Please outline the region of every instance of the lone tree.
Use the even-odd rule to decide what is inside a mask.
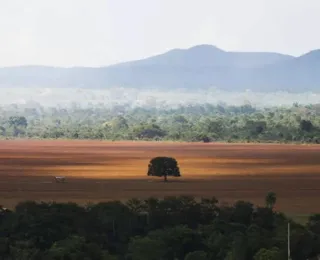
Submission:
[[[267,208],[273,209],[275,204],[277,200],[276,194],[274,192],[270,192],[266,195],[265,199],[265,203]]]
[[[149,164],[148,167],[148,176],[151,176],[164,177],[164,181],[167,182],[167,176],[181,177],[180,172],[178,164],[176,160],[176,159],[169,157],[156,157],[152,159],[151,159]]]

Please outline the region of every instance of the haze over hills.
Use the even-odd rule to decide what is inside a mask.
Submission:
[[[143,89],[157,88],[163,90],[171,89],[186,88],[192,91],[213,87],[226,91],[244,91],[249,88],[253,91],[266,92],[284,91],[293,92],[304,92],[309,91],[320,92],[320,50],[315,50],[298,57],[278,53],[258,52],[228,52],[211,45],[200,45],[187,49],[174,49],[163,54],[140,60],[127,62],[99,68],[81,67],[68,68],[41,66],[25,66],[0,68],[0,87],[12,88],[17,87],[64,88],[77,88],[104,89],[116,86]]]

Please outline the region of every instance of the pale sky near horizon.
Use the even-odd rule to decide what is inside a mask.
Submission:
[[[139,0],[0,0],[0,66],[31,65],[76,66],[102,66],[124,61],[139,59],[162,53],[175,48],[187,48],[200,44],[211,44],[228,51],[265,51],[278,52],[297,56],[314,49],[320,49],[320,35],[317,30],[320,23],[320,0]]]

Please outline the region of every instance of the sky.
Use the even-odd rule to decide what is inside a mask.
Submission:
[[[211,44],[227,51],[264,51],[277,52],[299,56],[311,50],[320,48],[320,35],[317,28],[320,23],[320,0],[182,0],[1,0],[0,15],[0,66],[35,65],[61,66],[65,67],[80,66],[103,66],[125,61],[140,59],[159,54],[175,48],[187,48],[201,44]]]

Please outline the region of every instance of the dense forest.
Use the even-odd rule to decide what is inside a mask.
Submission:
[[[111,108],[100,106],[82,108],[76,105],[65,108],[46,108],[42,106],[36,106],[32,108],[17,104],[0,108],[0,138],[20,138],[83,139],[128,140],[165,140],[188,141],[202,141],[207,142],[214,141],[237,142],[297,142],[320,143],[320,104],[306,106],[295,104],[291,107],[282,107],[258,109],[248,105],[239,106],[215,105],[206,104],[202,105],[188,105],[172,108],[131,107],[124,105],[115,106]]]
[[[318,259],[315,257],[320,254],[320,215],[314,215],[310,217],[306,225],[296,223],[281,213],[274,210],[274,206],[276,202],[276,194],[271,192],[266,195],[265,206],[255,206],[249,202],[243,201],[238,201],[231,205],[220,203],[215,198],[196,200],[192,197],[187,196],[173,197],[166,197],[162,199],[150,198],[145,200],[133,199],[123,202],[117,201],[103,202],[82,206],[72,203],[49,203],[28,201],[19,203],[13,211],[0,207],[0,259],[12,260],[19,259],[33,260],[37,259],[78,260],[88,259],[97,260],[109,259],[144,260],[278,260],[287,259],[287,245],[288,223],[290,223],[290,247],[292,260]]]

